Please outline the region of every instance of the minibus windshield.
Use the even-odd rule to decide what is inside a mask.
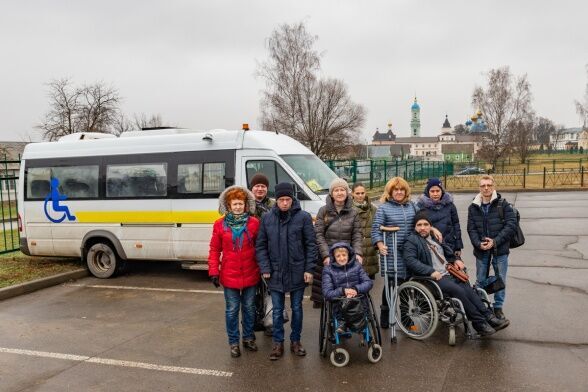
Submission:
[[[324,162],[314,155],[282,155],[282,157],[285,161],[300,177],[311,190],[317,194],[327,194],[329,190],[329,186],[333,179],[337,178],[337,176]]]

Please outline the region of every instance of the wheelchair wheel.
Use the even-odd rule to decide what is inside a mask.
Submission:
[[[337,367],[342,367],[346,366],[349,362],[350,358],[350,355],[347,350],[344,349],[340,347],[331,351],[330,358],[332,364]]]
[[[381,360],[382,356],[382,347],[378,344],[371,344],[368,350],[368,358],[370,362],[375,363],[379,362]]]
[[[377,314],[375,310],[371,296],[368,295],[369,303],[371,316],[369,319],[371,331],[370,332],[375,339],[376,343],[380,345],[381,345],[381,331],[379,322]]]
[[[456,342],[456,330],[455,326],[450,326],[449,329],[449,340],[448,344],[451,346],[455,346]]]
[[[328,305],[326,301],[321,308],[320,324],[319,341],[319,351],[321,356],[325,357],[327,352],[327,347],[329,342],[330,336],[330,321]]]
[[[401,330],[411,338],[419,340],[426,339],[434,333],[437,327],[439,315],[435,298],[425,285],[414,281],[408,281],[399,286],[398,291],[398,300],[396,308],[398,323]]]

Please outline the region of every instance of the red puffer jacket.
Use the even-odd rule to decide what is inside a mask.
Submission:
[[[257,237],[259,229],[259,220],[255,217],[250,216],[247,222],[247,233],[243,233],[243,242],[241,250],[235,248],[232,238],[232,230],[228,227],[224,227],[224,217],[219,219],[214,223],[210,246],[208,261],[209,269],[209,276],[215,276],[220,275],[220,282],[224,287],[236,289],[241,289],[247,287],[255,286],[260,281],[260,271],[255,256],[255,241]]]

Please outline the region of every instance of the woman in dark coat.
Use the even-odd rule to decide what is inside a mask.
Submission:
[[[338,242],[346,242],[350,244],[354,250],[357,260],[363,264],[362,234],[361,221],[356,211],[353,207],[353,202],[348,184],[344,179],[337,178],[330,183],[329,192],[329,196],[327,196],[326,205],[320,208],[316,218],[315,230],[320,259],[316,266],[314,274],[311,299],[315,308],[320,308],[323,301],[322,288],[322,275],[323,265],[328,265],[330,261],[329,250],[332,245]]]
[[[365,187],[362,183],[357,183],[352,186],[353,206],[360,218],[362,230],[363,244],[362,242],[363,260],[363,268],[372,280],[375,279],[375,275],[379,272],[379,263],[376,248],[372,245],[371,236],[372,225],[376,212],[376,208],[371,202],[368,196],[367,196]]]
[[[444,190],[441,180],[437,178],[430,178],[427,183],[423,193],[419,198],[417,204],[418,208],[425,210],[434,227],[441,232],[444,243],[451,247],[455,255],[459,257],[463,248],[463,244],[461,236],[461,230],[457,211],[452,195]]]
[[[250,351],[257,351],[253,327],[255,316],[255,306],[254,302],[256,286],[260,280],[260,271],[255,256],[255,243],[259,228],[260,221],[252,215],[255,213],[255,201],[252,193],[245,188],[238,186],[230,186],[219,196],[219,212],[224,215],[214,223],[208,260],[210,278],[216,287],[223,286],[226,306],[225,315],[226,327],[232,358],[241,356],[240,350],[239,309],[242,314],[242,335],[244,348]]]

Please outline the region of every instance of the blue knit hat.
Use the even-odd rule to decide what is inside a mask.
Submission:
[[[430,178],[428,180],[424,190],[424,194],[428,197],[429,197],[429,192],[431,187],[436,186],[440,188],[443,194],[445,193],[442,182],[439,178]]]

